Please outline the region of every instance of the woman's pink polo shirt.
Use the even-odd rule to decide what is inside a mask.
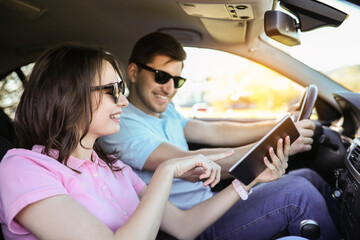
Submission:
[[[13,219],[23,208],[30,204],[49,197],[62,194],[68,195],[77,201],[86,208],[113,231],[114,231],[124,224],[135,210],[139,203],[138,193],[140,193],[145,184],[132,170],[130,167],[118,160],[117,164],[122,170],[114,174],[105,163],[97,155],[94,151],[92,153],[94,161],[79,159],[72,157],[68,160],[68,166],[81,172],[81,174],[79,174],[52,158],[41,153],[44,148],[43,146],[35,145],[32,150],[20,149],[13,149],[8,151],[0,164],[0,221],[2,225],[4,235],[10,239],[36,239],[33,235]],[[55,155],[57,151],[53,151]]]

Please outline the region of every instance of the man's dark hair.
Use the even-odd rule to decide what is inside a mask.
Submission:
[[[186,58],[186,54],[180,42],[170,35],[159,32],[153,32],[143,37],[137,41],[134,47],[129,59],[129,63],[141,63],[146,64],[152,61],[153,58],[158,55],[164,55],[169,57],[174,60],[179,61],[184,61]]]

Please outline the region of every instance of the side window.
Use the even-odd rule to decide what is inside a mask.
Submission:
[[[16,109],[23,91],[23,83],[19,77],[19,76],[15,71],[13,72],[12,72],[4,78],[0,80],[0,108],[2,108],[4,112],[8,115],[10,119],[14,120]],[[21,67],[20,71],[24,74],[26,79],[29,75],[31,71],[34,64],[32,63]]]
[[[194,48],[185,48],[187,55],[187,59],[184,63],[184,67],[182,75],[187,78],[187,82],[178,91],[173,100],[179,111],[185,116],[193,118],[242,118],[251,119],[278,118],[283,116],[292,106],[298,102],[304,92],[304,88],[291,80],[259,64],[238,56],[227,53],[214,50]]]

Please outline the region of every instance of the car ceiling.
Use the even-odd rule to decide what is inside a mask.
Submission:
[[[150,1],[146,0],[75,0],[0,0],[0,60],[0,75],[4,76],[8,72],[28,63],[33,62],[40,53],[47,47],[61,42],[76,41],[103,46],[119,58],[122,63],[126,64],[130,52],[136,40],[150,32],[160,30],[173,35],[186,46],[199,46],[225,50],[230,48],[239,51],[245,51],[251,48],[259,40],[259,36],[263,31],[263,18],[265,11],[273,8],[273,0],[251,0],[241,1],[241,4],[249,4],[253,9],[254,18],[250,20],[240,20],[216,19],[189,15],[182,9],[181,5],[191,4],[200,5],[204,3],[211,4],[236,4],[240,1],[222,0],[191,0],[187,1],[163,0]]]

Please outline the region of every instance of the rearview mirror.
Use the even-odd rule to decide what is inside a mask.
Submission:
[[[327,26],[337,27],[341,25],[343,21],[347,18],[348,14],[319,1],[315,0],[279,0],[281,8],[282,7],[291,13],[297,18],[298,22],[291,16],[283,12],[273,10],[265,12],[264,21],[264,26],[266,35],[275,40],[286,45],[291,46],[299,45],[301,43],[299,37],[299,32],[306,32],[320,27]]]
[[[264,21],[265,32],[267,36],[279,42],[288,46],[295,46],[301,43],[298,32],[299,25],[296,22],[291,16],[283,12],[273,10],[265,12]]]

